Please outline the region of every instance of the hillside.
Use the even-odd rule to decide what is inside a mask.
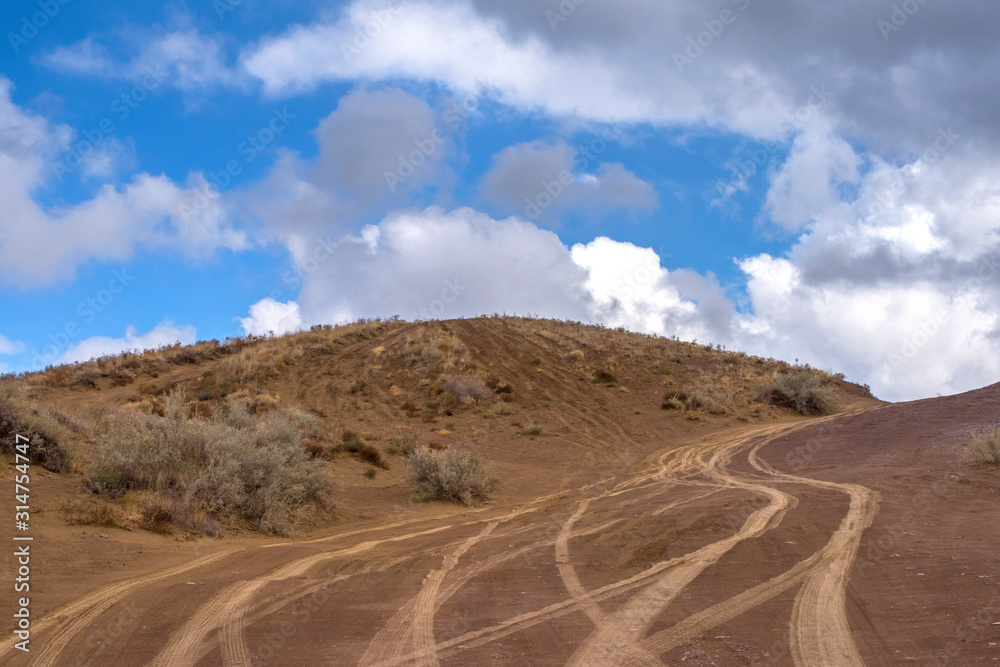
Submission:
[[[22,410],[34,412],[40,425],[35,450],[46,467],[81,479],[76,492],[66,491],[67,521],[217,534],[226,527],[255,527],[258,517],[241,522],[237,512],[198,507],[186,511],[192,500],[167,488],[148,493],[112,472],[93,473],[94,466],[116,455],[114,439],[124,431],[139,428],[143,438],[156,438],[157,424],[136,426],[135,415],[162,416],[167,402],[183,417],[209,418],[239,401],[251,416],[281,413],[290,423],[283,427],[297,431],[307,452],[336,483],[332,493],[307,499],[310,508],[290,519],[306,528],[352,517],[373,516],[411,502],[412,489],[405,482],[404,450],[422,446],[472,451],[494,467],[500,482],[495,501],[510,502],[531,494],[553,493],[595,479],[595,473],[627,470],[657,447],[742,423],[760,423],[789,418],[793,411],[773,405],[758,393],[778,377],[801,371],[786,364],[699,345],[570,323],[494,317],[460,321],[416,323],[372,321],[272,338],[247,338],[110,357],[4,380]],[[838,409],[874,402],[865,390],[822,372],[809,370],[836,398]],[[267,532],[299,532],[273,513],[261,519]],[[191,485],[181,472],[171,486]]]
[[[32,655],[15,654],[12,640],[0,646],[2,664],[159,665],[355,664],[370,665],[621,664],[772,665],[994,664],[1000,656],[1000,598],[996,595],[1000,433],[1000,385],[958,396],[888,405],[835,375],[703,346],[568,323],[505,318],[426,323],[366,322],[275,338],[210,342],[62,367],[0,382],[0,429],[30,432],[37,451],[31,473],[31,571]],[[406,472],[413,462],[451,453],[478,456],[500,483],[493,492],[468,504],[420,501]],[[13,482],[15,460],[9,455],[4,478]],[[10,597],[0,602],[0,614],[14,614]]]

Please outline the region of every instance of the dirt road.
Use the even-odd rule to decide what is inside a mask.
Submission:
[[[880,467],[860,461],[852,474],[841,454],[838,481],[826,461],[856,425],[870,424],[866,433],[877,434],[882,410],[775,426],[749,426],[681,446],[668,445],[643,468],[622,478],[513,506],[465,510],[442,506],[438,515],[361,528],[316,539],[210,553],[174,569],[122,581],[72,603],[36,622],[30,665],[493,665],[497,664],[568,665],[819,665],[950,664],[993,663],[1000,654],[985,642],[963,658],[941,660],[926,648],[911,649],[874,611],[885,591],[899,591],[902,573],[891,573],[892,553],[866,551],[884,499],[876,487],[899,477],[884,470],[868,486],[862,478]],[[938,618],[910,628],[945,642],[949,619]],[[29,664],[7,644],[0,653],[3,664]],[[981,598],[968,608],[991,610],[987,588],[968,588]],[[994,571],[979,563],[971,576],[993,577]],[[1000,630],[986,618],[979,634]],[[893,552],[907,550],[899,543],[887,547]],[[116,632],[93,633],[114,626]]]

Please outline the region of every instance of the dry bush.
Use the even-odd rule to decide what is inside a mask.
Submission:
[[[460,399],[467,399],[480,400],[489,396],[491,392],[485,381],[481,378],[475,376],[463,375],[454,375],[445,379],[442,385],[444,390],[450,392]]]
[[[389,439],[390,444],[386,453],[408,457],[413,454],[416,450],[418,439],[417,435],[409,428],[398,427]]]
[[[356,455],[360,460],[385,469],[389,468],[388,464],[384,461],[379,450],[373,446],[365,443],[361,435],[356,432],[349,430],[345,430],[342,435],[339,450]]]
[[[492,406],[491,411],[494,416],[511,416],[514,412],[514,408],[509,403],[502,401],[498,401]]]
[[[538,422],[534,422],[530,424],[524,432],[525,435],[534,436],[541,436],[544,432],[544,425]]]
[[[416,485],[418,498],[423,501],[440,500],[470,505],[477,501],[486,500],[497,483],[497,479],[490,469],[482,464],[477,456],[471,452],[441,451],[434,451],[428,448],[421,447],[408,459],[407,480]]]
[[[970,462],[983,465],[1000,465],[1000,427],[990,426],[973,434],[967,444],[966,457]]]
[[[602,383],[608,385],[613,385],[617,383],[617,379],[615,375],[609,371],[600,369],[594,371],[592,377],[593,382],[598,383]]]
[[[685,407],[685,403],[687,399],[687,394],[683,392],[669,391],[664,396],[662,400],[661,407],[666,410],[681,410]]]
[[[28,456],[31,461],[55,472],[63,472],[72,469],[74,448],[71,442],[72,436],[71,429],[76,430],[78,424],[59,410],[39,407],[29,396],[27,386],[13,379],[0,380],[0,451],[10,454],[15,453],[16,434],[29,438]]]
[[[299,518],[313,502],[323,506],[333,488],[320,463],[310,459],[302,445],[297,428],[289,417],[276,411],[262,416],[252,416],[244,402],[232,400],[212,418],[188,417],[189,411],[178,391],[165,399],[164,415],[126,410],[111,411],[104,416],[103,432],[94,444],[95,459],[84,481],[89,490],[115,499],[130,490],[152,491],[181,518],[190,519],[202,513],[231,520],[240,519],[267,533],[286,534],[293,532]]]
[[[724,414],[729,397],[723,393],[706,388],[699,388],[688,393],[684,402],[684,408],[688,411],[695,411],[700,410],[714,414]]]
[[[824,386],[820,378],[812,372],[804,370],[794,374],[779,374],[772,383],[759,389],[757,393],[757,400],[777,406],[791,409],[803,415],[824,415],[833,413],[837,407],[835,394],[830,386]]]

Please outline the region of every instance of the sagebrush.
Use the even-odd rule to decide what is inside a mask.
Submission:
[[[278,411],[253,416],[244,402],[233,400],[209,418],[192,416],[182,396],[176,392],[166,398],[162,413],[124,409],[110,411],[102,420],[100,437],[94,442],[94,459],[84,481],[89,490],[114,499],[132,490],[153,492],[183,520],[205,514],[225,520],[240,519],[267,533],[290,534],[304,511],[311,503],[326,505],[333,488],[321,461],[311,460],[301,442],[298,429],[292,418]]]
[[[492,471],[480,461],[479,457],[473,453],[449,450],[435,451],[425,447],[420,447],[408,458],[407,480],[416,485],[418,498],[423,501],[436,500],[455,502],[470,505],[477,501],[486,500],[497,484],[497,479]]]
[[[772,383],[760,389],[758,393],[758,399],[776,406],[792,409],[803,415],[824,415],[833,413],[837,408],[836,398],[832,388],[823,384],[818,376],[808,371],[801,371],[794,374],[779,374]]]

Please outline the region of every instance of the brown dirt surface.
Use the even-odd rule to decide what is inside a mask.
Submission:
[[[322,433],[351,428],[383,451],[399,428],[415,432],[419,443],[474,451],[494,465],[501,484],[490,502],[474,506],[415,502],[404,479],[404,458],[385,454],[390,468],[366,479],[364,463],[348,455],[333,456],[326,469],[339,483],[335,516],[316,515],[291,538],[268,537],[229,523],[219,538],[201,537],[178,525],[168,536],[126,526],[73,525],[74,503],[101,503],[81,490],[87,462],[86,433],[77,444],[81,472],[55,473],[32,467],[31,654],[16,651],[9,636],[0,648],[0,665],[786,665],[986,665],[1000,662],[1000,471],[964,462],[963,441],[974,430],[1000,421],[1000,385],[958,396],[894,405],[881,404],[860,388],[823,374],[841,402],[837,415],[807,418],[753,401],[753,390],[786,365],[686,344],[562,323],[486,318],[447,323],[376,323],[258,343],[301,348],[251,387],[256,394],[315,415]],[[76,384],[72,369],[31,379],[35,400],[74,414],[134,402],[139,384],[196,386],[207,394],[219,388],[205,379],[230,356],[212,350],[188,363],[151,360],[130,384],[97,375],[93,386]],[[682,411],[661,408],[665,392],[715,389],[727,397],[719,410]],[[440,390],[442,376],[478,376],[491,387],[487,398],[456,397]],[[0,596],[8,634],[15,594]],[[13,495],[13,456],[1,483]],[[17,559],[6,555],[4,577],[13,580]],[[538,435],[525,435],[533,422],[544,426]]]

